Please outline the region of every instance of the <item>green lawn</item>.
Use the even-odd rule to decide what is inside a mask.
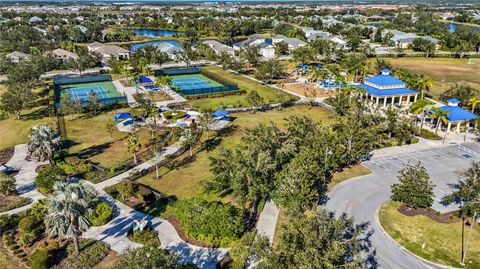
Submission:
[[[456,267],[462,267],[459,265],[461,254],[461,222],[447,224],[443,224],[436,222],[425,216],[418,216],[410,217],[399,213],[397,209],[401,204],[394,202],[388,202],[381,207],[379,214],[379,219],[384,229],[399,243],[410,251],[424,258],[434,262]],[[475,223],[472,233],[464,268],[480,268],[480,227]],[[466,226],[465,242],[470,228]],[[426,245],[422,251],[422,244]]]
[[[9,115],[7,118],[3,119],[0,118],[0,151],[6,148],[13,147],[18,144],[22,144],[27,142],[29,133],[32,127],[36,125],[47,124],[55,124],[56,122],[55,118],[51,117],[44,117],[44,114],[47,109],[47,107],[40,105],[32,109],[28,110],[22,112],[20,120],[16,120],[14,115]],[[4,85],[0,83],[0,94],[6,90]],[[39,92],[41,88],[33,90],[35,92]],[[40,103],[40,99],[35,101]]]
[[[125,132],[121,132],[115,129],[111,136],[106,130],[106,126],[109,122],[113,123],[113,118],[115,113],[120,112],[120,111],[108,111],[90,118],[80,115],[68,116],[65,121],[67,133],[67,139],[72,146],[68,149],[70,155],[76,155],[84,159],[89,159],[94,162],[98,163],[102,166],[108,168],[112,167],[120,162],[130,158],[131,154],[125,151],[125,143],[129,133]],[[150,137],[149,130],[142,129],[135,134],[140,138],[140,142],[144,147]],[[131,109],[121,109],[122,112],[131,112],[136,111]]]
[[[206,70],[214,73],[237,84],[240,89],[244,89],[248,92],[254,90],[256,90],[266,103],[272,103],[278,100],[277,93],[278,95],[278,90],[266,85],[262,85],[255,81],[237,74],[224,70],[220,67],[216,66],[207,66],[202,68]],[[235,106],[249,106],[245,101],[246,94],[243,95],[235,95],[216,98],[205,98],[189,101],[191,107],[198,108],[204,108],[215,109],[224,107]]]
[[[404,58],[385,58],[388,62],[392,63],[395,68],[407,69],[416,73],[425,75],[431,78],[435,81],[434,86],[430,92],[436,99],[442,93],[456,83],[462,83],[467,84],[480,90],[480,64],[467,64],[468,59],[442,58],[407,57],[406,57]]]
[[[360,164],[358,164],[351,167],[343,169],[343,171],[334,174],[333,177],[332,181],[329,185],[329,189],[331,189],[337,184],[347,180],[350,179],[361,176],[367,175],[372,173],[372,171],[366,167]]]
[[[170,170],[164,166],[160,170],[161,178],[156,180],[155,173],[149,174],[137,180],[167,195],[174,195],[179,199],[184,199],[194,197],[202,197],[211,200],[215,200],[219,199],[216,195],[203,193],[202,188],[205,183],[211,176],[208,157],[213,156],[217,153],[219,147],[233,148],[240,141],[246,128],[252,128],[261,123],[267,123],[272,121],[278,124],[281,128],[285,126],[283,119],[290,115],[307,115],[317,120],[322,120],[325,124],[329,124],[333,122],[334,116],[329,112],[318,107],[311,108],[307,106],[297,106],[279,110],[273,110],[265,112],[258,112],[254,114],[248,113],[243,113],[231,114],[236,118],[232,124],[235,127],[231,133],[222,137],[220,144],[216,149],[209,152],[201,151],[196,154],[193,161],[175,170]],[[186,158],[189,155],[186,152],[182,158]]]

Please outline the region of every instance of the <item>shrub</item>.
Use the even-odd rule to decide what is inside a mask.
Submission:
[[[13,177],[2,172],[0,172],[0,196],[7,196],[9,195],[16,194],[15,181]]]
[[[17,226],[20,219],[21,218],[17,215],[13,215],[3,214],[5,215],[0,215],[0,233],[2,233],[11,229]]]
[[[245,219],[243,211],[231,205],[225,204],[218,202],[210,202],[196,198],[178,202],[175,208],[175,212],[186,235],[193,238],[209,243],[216,246],[229,247],[236,239],[240,238],[245,230]],[[203,212],[200,214],[197,212]]]
[[[104,225],[110,221],[112,219],[113,211],[112,207],[106,202],[101,202],[96,205],[94,217],[93,215],[89,220],[93,226],[100,226]]]
[[[34,232],[40,228],[41,225],[42,227],[42,220],[39,219],[33,216],[26,216],[21,219],[18,225],[19,231],[22,233],[30,233]]]
[[[88,172],[84,175],[85,180],[90,181],[90,182],[95,184],[103,181],[105,178],[102,174],[96,171],[93,170]]]
[[[53,186],[55,182],[59,181],[64,180],[66,175],[64,171],[64,170],[57,166],[49,166],[49,167],[42,169],[35,180],[35,183],[40,192],[44,193],[45,194],[49,194],[54,191],[53,190]]]
[[[47,248],[37,248],[28,258],[28,262],[29,266],[33,269],[45,269],[49,268],[49,263],[48,265],[49,259],[49,254],[50,256],[49,249]]]
[[[67,263],[77,268],[92,268],[97,264],[106,256],[107,256],[110,250],[108,245],[104,242],[92,240],[91,239],[85,240],[81,239],[80,242],[80,247],[81,251],[80,251],[79,255],[73,256],[74,248],[73,244],[69,244],[67,248],[67,252],[69,256],[67,259]]]
[[[420,137],[431,140],[442,140],[442,137],[441,137],[437,135],[433,132],[423,129],[422,129],[419,135]]]
[[[133,241],[137,243],[141,244],[145,246],[156,247],[160,246],[160,242],[158,236],[158,232],[153,229],[149,228],[146,228],[142,231],[138,231],[138,230],[133,232]]]
[[[123,200],[133,195],[134,192],[133,187],[133,183],[129,181],[125,180],[120,182],[116,185],[116,189],[120,195]]]
[[[0,206],[0,212],[4,212],[17,208],[27,205],[31,203],[30,199],[29,199],[25,197],[15,196],[13,201],[10,201],[9,203]]]

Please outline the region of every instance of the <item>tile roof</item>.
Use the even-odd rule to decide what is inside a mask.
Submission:
[[[379,75],[377,76],[365,79],[365,81],[369,82],[376,85],[382,86],[401,85],[405,85],[406,83],[392,76],[388,75]]]

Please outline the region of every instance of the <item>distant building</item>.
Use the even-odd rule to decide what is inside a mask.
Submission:
[[[239,42],[238,42],[233,45],[234,50],[237,51],[249,46],[259,46],[260,52],[261,53],[263,58],[268,59],[274,58],[275,56],[275,51],[273,45],[268,43],[266,39],[257,37],[251,37],[247,39]]]
[[[30,18],[28,22],[30,24],[39,24],[43,23],[43,21],[40,17],[34,16]]]
[[[64,63],[69,62],[69,61],[78,59],[78,55],[75,53],[59,48],[52,51],[52,53],[53,55],[64,62]]]
[[[225,52],[233,56],[235,51],[234,48],[221,43],[215,40],[207,40],[202,42],[204,43],[210,47],[215,53],[219,54],[223,52]]]
[[[282,35],[277,35],[272,38],[272,44],[274,45],[277,43],[283,42],[287,44],[290,51],[306,45],[306,42],[296,38],[289,38]]]
[[[364,84],[356,85],[365,90],[365,101],[371,101],[377,105],[384,105],[382,106],[393,105],[404,106],[416,101],[418,93],[415,91],[407,88],[406,83],[390,75],[391,71],[387,69],[382,70],[380,75],[372,77],[365,79]]]
[[[88,51],[97,53],[101,56],[103,65],[107,65],[109,60],[112,58],[119,60],[129,59],[130,55],[131,52],[121,47],[114,45],[106,45],[98,42],[94,42],[86,46],[88,50]]]
[[[176,59],[176,54],[184,50],[182,49],[184,48],[179,47],[167,42],[162,42],[160,43],[152,45],[157,48],[159,51],[167,54],[169,58],[174,59]]]
[[[439,46],[439,40],[428,36],[419,36],[414,33],[406,33],[401,31],[395,30],[391,30],[387,29],[387,30],[382,31],[382,37],[386,37],[385,36],[390,33],[392,36],[391,40],[392,40],[395,45],[395,46],[399,46],[402,48],[408,48],[408,47],[415,39],[420,38],[428,40],[432,42],[435,46]]]
[[[14,63],[18,63],[23,60],[27,60],[31,58],[31,55],[21,52],[17,51],[13,51],[5,56],[7,59]]]

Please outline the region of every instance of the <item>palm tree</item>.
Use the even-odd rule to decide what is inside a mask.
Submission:
[[[134,164],[137,164],[137,158],[136,154],[141,147],[141,145],[138,137],[132,134],[128,139],[125,145],[126,145],[126,151],[133,154]]]
[[[420,113],[422,117],[421,119],[421,123],[419,129],[419,134],[421,134],[421,131],[423,127],[425,116],[425,108],[427,105],[427,103],[425,102],[419,102],[418,104],[419,106],[414,112],[415,115],[420,115]]]
[[[160,76],[156,78],[156,80],[157,84],[158,84],[163,87],[164,90],[166,87],[171,85],[172,80],[170,76],[166,75],[167,76]]]
[[[429,91],[430,89],[433,85],[433,80],[429,78],[421,75],[416,83],[417,88],[421,93],[421,98],[425,97],[424,96],[424,91]]]
[[[182,134],[181,140],[182,142],[182,147],[186,147],[188,148],[190,153],[190,157],[194,156],[193,155],[193,148],[195,144],[197,141],[196,133],[190,128],[185,128]]]
[[[90,224],[86,217],[93,213],[93,203],[96,199],[97,195],[96,191],[89,185],[82,183],[78,183],[56,182],[54,186],[54,196],[48,199],[48,214],[45,220],[48,233],[52,237],[59,236],[73,239],[75,250],[75,254],[79,255],[79,236],[89,228]]]
[[[440,108],[436,107],[435,109],[434,107],[431,116],[432,119],[437,119],[437,121],[435,131],[436,136],[438,132],[438,128],[440,127],[441,122],[447,123],[447,117],[449,113],[449,111],[447,110],[443,110]]]
[[[472,108],[471,112],[474,113],[476,106],[480,103],[480,99],[478,99],[475,97],[471,98],[470,98],[468,102],[468,103],[471,107]]]
[[[29,136],[29,140],[27,143],[28,147],[29,155],[37,158],[41,161],[51,160],[55,152],[59,150],[60,144],[60,135],[49,127],[48,125],[38,125],[33,127],[31,132]]]

